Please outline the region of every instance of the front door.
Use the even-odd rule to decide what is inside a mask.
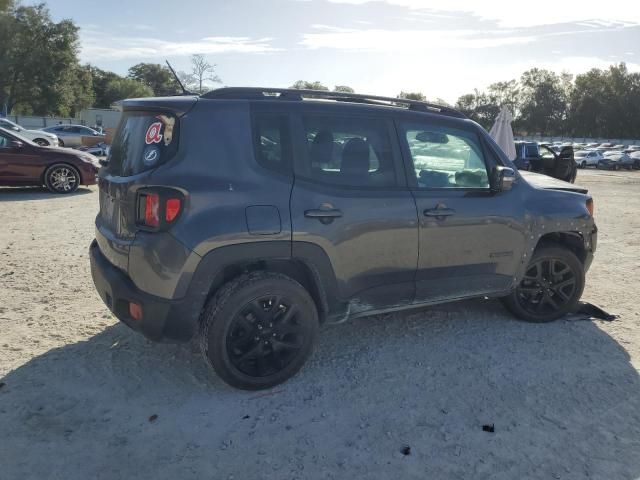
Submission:
[[[481,140],[473,125],[467,129],[422,121],[398,123],[398,131],[407,167],[407,174],[416,202],[420,223],[419,229],[420,241],[418,269],[416,276],[416,302],[434,302],[497,293],[509,289],[522,256],[525,243],[524,218],[520,196],[522,192],[516,184],[511,191],[495,193],[490,189],[489,174],[496,161]]]
[[[38,180],[42,170],[38,156],[33,153],[31,145],[23,143],[23,147],[17,147],[13,146],[12,142],[20,142],[20,140],[5,134],[0,133],[0,182],[10,184],[29,183]]]
[[[354,116],[335,107],[328,114],[315,106],[309,106],[294,120],[295,156],[295,181],[291,199],[291,210],[295,256],[296,245],[305,242],[320,247],[329,258],[337,279],[338,294],[341,300],[350,302],[351,313],[382,309],[413,302],[414,296],[414,278],[417,266],[418,248],[417,214],[413,198],[407,187],[392,121],[384,119]]]

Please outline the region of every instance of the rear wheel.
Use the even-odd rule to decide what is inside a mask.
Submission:
[[[503,303],[509,311],[519,318],[526,321],[542,323],[552,321],[565,315],[575,309],[584,289],[584,269],[582,264],[573,252],[565,248],[557,246],[545,246],[536,250],[518,287],[508,296],[502,299]]]
[[[67,164],[55,164],[47,169],[44,176],[45,185],[51,192],[55,193],[66,194],[74,192],[78,187],[80,183],[80,174],[75,168]]]
[[[312,352],[319,330],[318,314],[313,300],[305,289],[298,282],[282,274],[267,272],[253,272],[241,276],[227,284],[208,302],[201,327],[201,348],[204,358],[222,379],[230,385],[241,389],[254,390],[269,388],[285,381],[298,372]]]

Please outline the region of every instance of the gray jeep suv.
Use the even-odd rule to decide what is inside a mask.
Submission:
[[[108,160],[99,173],[100,211],[96,219],[96,239],[89,248],[94,285],[104,302],[119,319],[152,340],[188,341],[198,335],[205,359],[228,384],[245,389],[269,388],[293,376],[309,357],[322,323],[482,296],[501,298],[505,306],[519,318],[535,322],[551,321],[576,308],[597,241],[592,201],[584,188],[537,174],[518,171],[481,127],[453,109],[410,100],[343,93],[277,89],[221,88],[205,95],[127,100]]]

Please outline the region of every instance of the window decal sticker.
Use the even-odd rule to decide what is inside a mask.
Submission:
[[[175,122],[175,118],[164,115],[160,115],[155,118],[161,121],[164,126],[164,145],[167,146],[172,142],[172,138]]]
[[[151,166],[155,165],[158,161],[160,157],[160,148],[154,145],[150,145],[144,148],[143,155],[143,163],[147,166]]]
[[[149,145],[155,143],[159,143],[162,139],[161,129],[163,124],[160,122],[153,122],[149,127],[146,133],[145,139],[145,143]]]

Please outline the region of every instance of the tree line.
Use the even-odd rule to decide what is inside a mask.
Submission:
[[[574,77],[567,73],[557,74],[549,70],[534,68],[523,73],[520,79],[494,83],[484,91],[477,91],[461,96],[456,103],[457,108],[487,129],[491,127],[502,105],[508,106],[514,116],[513,129],[516,134],[614,138],[640,138],[640,73],[631,73],[623,62],[605,69],[594,69]]]
[[[640,73],[630,73],[625,63],[621,63],[604,70],[594,68],[586,73],[575,76],[565,72],[558,74],[549,70],[534,68],[524,72],[519,79],[493,83],[484,91],[476,90],[459,98],[454,106],[488,130],[493,124],[502,106],[508,106],[514,118],[512,125],[515,134],[526,135],[620,138],[640,138]],[[447,106],[452,106],[440,98],[429,99],[421,92],[401,92],[396,97],[430,102]],[[300,80],[291,87],[322,90],[330,90],[319,82],[308,82]],[[350,87],[336,86],[334,91],[354,92]]]
[[[127,75],[122,76],[89,64],[81,65],[78,56],[80,46],[78,34],[79,29],[71,20],[53,21],[46,5],[24,6],[15,4],[13,0],[0,0],[0,112],[6,115],[16,112],[21,114],[75,116],[86,107],[109,108],[114,102],[125,98],[174,95],[182,92],[172,73],[166,66],[152,63],[140,63],[129,68]],[[210,82],[221,82],[215,73],[215,65],[210,64],[203,55],[192,55],[192,72],[178,72],[179,77],[186,88],[197,93],[203,93]]]
[[[124,98],[173,95],[183,92],[166,66],[152,63],[140,63],[131,67],[125,77],[89,64],[82,65],[78,59],[79,45],[78,28],[72,20],[53,21],[45,4],[24,7],[13,0],[0,0],[0,112],[6,115],[12,113],[42,115],[75,116],[85,107],[108,108],[116,101]],[[485,90],[477,90],[461,96],[454,106],[487,129],[491,127],[501,107],[507,105],[514,116],[513,128],[516,134],[562,135],[581,137],[640,138],[640,73],[630,73],[623,62],[604,70],[594,69],[574,77],[567,73],[558,74],[549,70],[534,68],[523,73],[519,78],[492,84]],[[206,91],[212,83],[222,83],[216,72],[216,65],[210,64],[203,55],[193,55],[191,73],[178,72],[178,77],[188,90],[200,94]],[[330,90],[320,82],[299,80],[290,87],[302,89]],[[424,93],[401,91],[396,97],[427,101]],[[340,92],[354,92],[348,85],[336,85],[333,90]],[[435,97],[431,102],[445,104],[444,100]]]

